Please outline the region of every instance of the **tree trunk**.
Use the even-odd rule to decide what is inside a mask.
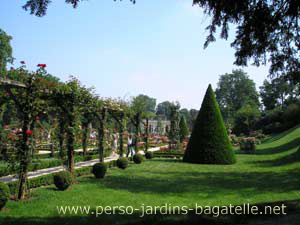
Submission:
[[[73,173],[74,175],[74,144],[75,136],[74,132],[75,126],[75,117],[73,114],[73,109],[69,116],[68,126],[67,131],[67,147],[68,165],[68,169],[72,175]]]
[[[98,142],[99,160],[100,162],[104,162],[104,131],[105,125],[106,113],[106,109],[102,109],[101,113],[98,116],[99,125],[98,128]]]
[[[89,132],[88,127],[88,123],[83,123],[82,125],[83,129],[82,144],[83,151],[83,155],[86,156],[87,151],[88,137]]]
[[[140,115],[138,112],[135,116],[135,125],[134,123],[135,127],[135,151],[137,154],[138,150],[138,140],[139,142],[138,137],[139,130],[140,120]]]
[[[59,153],[61,158],[64,159],[65,155],[65,152],[63,146],[64,142],[65,126],[65,122],[64,117],[60,117],[59,122],[59,132],[58,136],[59,144]]]
[[[120,133],[120,144],[119,148],[120,152],[120,156],[123,157],[123,136],[124,130],[122,122],[123,122],[123,118],[121,118],[120,125],[120,130],[119,135]]]
[[[104,123],[101,119],[100,121],[98,130],[98,142],[99,156],[99,160],[100,162],[104,162]]]
[[[149,147],[148,139],[149,133],[149,120],[147,117],[146,121],[145,130],[145,152],[147,152]]]
[[[26,133],[30,123],[29,119],[29,115],[25,115],[24,117],[22,131],[21,137],[20,144],[18,147],[19,155],[20,159],[19,178],[18,195],[17,197],[19,200],[24,198],[26,194],[27,184],[27,177],[29,161],[29,156],[30,152],[29,149],[28,136]]]

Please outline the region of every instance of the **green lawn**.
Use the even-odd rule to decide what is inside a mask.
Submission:
[[[141,205],[150,206],[162,206],[166,203],[172,206],[187,206],[194,209],[196,204],[203,206],[219,206],[232,204],[237,205],[245,203],[257,204],[283,201],[287,204],[293,204],[289,211],[300,209],[300,184],[299,180],[300,170],[300,155],[298,150],[300,143],[300,127],[270,138],[258,147],[256,155],[237,154],[237,163],[233,165],[202,165],[183,163],[179,160],[165,159],[155,159],[144,162],[140,165],[130,164],[126,170],[111,168],[104,180],[97,180],[92,176],[78,177],[78,182],[69,190],[64,192],[58,191],[52,186],[39,188],[32,191],[32,198],[23,202],[9,201],[4,211],[0,212],[0,224],[124,224],[142,224],[141,220],[146,224],[160,224],[162,220],[164,224],[176,224],[173,220],[181,224],[199,224],[199,218],[207,224],[237,224],[236,220],[213,217],[213,223],[210,218],[185,216],[173,216],[161,215],[155,216],[141,217],[141,211],[137,211],[130,215],[100,215],[96,219],[95,214],[96,206],[130,206],[141,209]],[[56,206],[91,206],[91,215],[59,215]],[[286,222],[284,224],[294,224]]]

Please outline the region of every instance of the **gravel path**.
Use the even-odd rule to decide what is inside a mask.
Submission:
[[[63,166],[60,166],[56,167],[48,168],[30,172],[28,172],[28,179],[54,173],[61,171],[65,169]],[[88,166],[91,166],[100,161],[98,160],[100,159],[95,159],[89,161],[79,162],[75,164],[75,169]],[[0,181],[7,183],[19,180],[17,175],[9,175],[7,176],[0,177]],[[115,155],[115,156],[106,157],[104,160],[104,162],[109,162],[115,160],[119,158],[119,155]],[[156,148],[151,148],[147,151],[157,151],[161,148],[160,147],[154,147]],[[144,154],[144,152],[143,151],[139,151],[139,153]]]

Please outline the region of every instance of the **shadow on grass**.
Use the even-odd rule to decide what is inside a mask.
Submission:
[[[170,171],[164,171],[154,172],[148,171],[146,176],[125,176],[120,174],[106,177],[100,182],[92,178],[92,177],[81,180],[81,183],[94,183],[102,187],[104,186],[111,189],[120,190],[125,190],[134,193],[143,193],[176,194],[188,193],[186,194],[200,193],[204,194],[203,198],[207,199],[217,197],[228,194],[237,194],[244,196],[254,197],[259,193],[268,192],[277,193],[281,193],[299,190],[300,186],[299,180],[300,172],[298,169],[294,169],[283,172],[255,172],[247,173],[229,172],[225,173],[213,172],[192,172]]]
[[[300,125],[296,126],[285,131],[278,134],[276,134],[269,138],[263,141],[262,144],[265,144],[273,142],[278,140],[282,138],[292,132],[299,128],[300,128]]]
[[[257,150],[255,154],[258,155],[263,155],[274,154],[288,151],[289,150],[298,146],[300,146],[300,138],[297,138],[289,142],[282,145],[277,146],[275,147],[260,149]]]
[[[300,162],[300,147],[299,150],[288,155],[286,155],[282,157],[276,159],[270,160],[268,160],[254,161],[250,163],[257,164],[263,167],[268,167],[281,166],[288,165],[288,164]]]
[[[103,213],[96,218],[96,208],[90,210],[88,216],[87,214],[79,216],[70,216],[70,214],[43,218],[39,217],[29,217],[11,218],[13,217],[0,218],[0,223],[7,225],[61,225],[68,224],[73,225],[100,224],[141,225],[190,225],[196,225],[200,224],[211,225],[231,225],[246,224],[250,225],[265,224],[263,225],[272,224],[299,225],[300,217],[299,211],[300,209],[300,200],[295,200],[291,201],[285,201],[269,203],[262,203],[254,205],[258,208],[258,212],[263,212],[263,215],[256,215],[246,212],[241,215],[234,214],[235,210],[233,207],[231,210],[227,207],[227,212],[222,213],[221,209],[225,209],[221,206],[219,207],[214,207],[214,210],[203,212],[199,207],[185,211],[177,208],[170,208],[167,210],[162,210],[158,209],[155,215],[154,211],[148,213],[140,208],[139,211],[128,211],[129,214],[121,215],[122,211],[116,209],[114,214],[108,215]],[[268,210],[264,210],[268,207],[274,208],[276,206],[282,207],[283,204],[285,207],[284,211],[280,210],[280,215],[270,214]],[[282,215],[283,211],[286,215]],[[242,204],[241,207],[245,207]]]
[[[182,159],[167,158],[162,158],[159,157],[151,159],[151,161],[158,162],[164,162],[169,163],[180,162],[181,164],[182,160]]]

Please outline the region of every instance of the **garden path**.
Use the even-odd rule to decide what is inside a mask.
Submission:
[[[30,172],[28,174],[28,179],[41,176],[50,174],[58,172],[63,170],[66,168],[63,166],[58,166],[56,167],[48,168]],[[100,159],[95,159],[93,160],[81,162],[77,162],[75,165],[75,169],[88,166],[91,166],[100,161],[98,160]],[[0,177],[0,181],[7,183],[19,180],[17,175],[9,175],[7,176]],[[119,158],[119,155],[116,154],[115,156],[110,156],[105,158],[104,161],[105,162],[109,162],[115,160]],[[161,148],[159,147],[156,147],[148,149],[148,151],[157,151]],[[139,151],[139,153],[144,154],[144,152],[143,151]]]

